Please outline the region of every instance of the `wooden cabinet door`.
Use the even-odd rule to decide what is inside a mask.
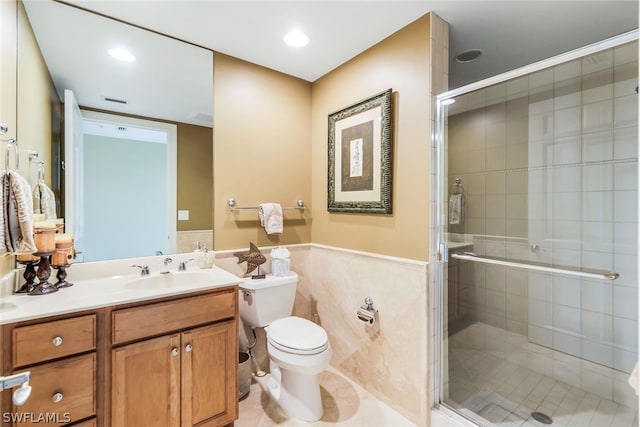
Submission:
[[[116,427],[150,426],[159,427],[180,426],[180,334],[173,334],[128,345],[112,350],[112,389],[111,426]]]
[[[182,337],[182,427],[197,425],[216,426],[228,424],[236,419],[238,407],[236,370],[238,361],[237,337],[236,324],[235,320],[231,320],[183,332]]]

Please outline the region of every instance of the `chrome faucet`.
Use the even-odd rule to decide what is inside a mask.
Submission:
[[[168,257],[167,257],[163,259],[163,271],[159,272],[162,274],[168,274],[169,272],[168,268],[168,264],[172,262],[172,258]]]
[[[132,265],[129,267],[136,267],[140,269],[140,275],[142,276],[146,276],[150,274],[149,267],[146,265]]]

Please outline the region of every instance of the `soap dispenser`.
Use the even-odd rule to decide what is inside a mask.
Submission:
[[[201,269],[209,269],[213,266],[215,259],[215,255],[212,251],[208,251],[206,244],[203,244],[203,248],[199,255],[198,264]]]

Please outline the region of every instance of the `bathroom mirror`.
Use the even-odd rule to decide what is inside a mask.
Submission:
[[[156,255],[157,250],[166,253],[175,252],[178,247],[176,232],[212,229],[212,160],[213,52],[190,44],[55,1],[25,0],[19,4],[18,22],[21,28],[18,45],[18,111],[23,111],[18,122],[18,139],[22,142],[38,141],[36,162],[45,161],[47,181],[60,198],[59,215],[68,217],[66,232],[74,234],[83,252],[79,259],[88,261]],[[137,143],[144,138],[136,132],[149,129],[145,121],[156,121],[160,128],[173,126],[176,148],[158,156],[140,150]],[[65,138],[60,137],[65,90],[72,90],[83,113],[76,131],[64,130]],[[163,209],[149,207],[153,200],[164,204],[166,230],[151,230],[157,243],[144,245],[149,238],[140,234]],[[94,146],[100,138],[101,147],[91,155],[83,138],[83,149],[71,148],[70,134],[87,132]],[[116,48],[129,49],[135,61],[119,61],[109,56],[108,50]],[[151,177],[151,170],[165,168],[178,178]],[[80,171],[96,171],[110,159],[113,163],[91,178],[81,176]],[[84,157],[93,156],[94,166],[82,166],[71,152]],[[92,215],[79,207],[83,197],[77,194],[85,194],[85,204],[100,207]],[[33,70],[40,51],[46,71],[34,75]],[[149,180],[138,188],[133,187],[133,175],[145,175]],[[24,99],[51,104],[51,108],[35,108]],[[33,166],[26,160],[20,170],[28,176]],[[160,142],[143,140],[153,150]],[[125,116],[121,123],[112,117],[115,113]],[[128,196],[122,202],[113,202],[120,195]],[[134,168],[128,172],[124,171],[125,163]],[[33,126],[44,128],[34,135]],[[31,150],[23,143],[21,153]],[[121,151],[117,155],[111,148],[117,146]],[[50,76],[49,89],[46,80],[42,74]],[[97,193],[105,197],[86,197]],[[42,87],[38,93],[34,93],[34,87]],[[153,157],[160,163],[151,164]]]

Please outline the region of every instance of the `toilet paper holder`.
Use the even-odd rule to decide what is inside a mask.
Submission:
[[[373,325],[375,322],[376,315],[378,310],[373,307],[373,300],[369,297],[365,297],[364,304],[359,307],[357,311],[357,316],[360,321]]]

